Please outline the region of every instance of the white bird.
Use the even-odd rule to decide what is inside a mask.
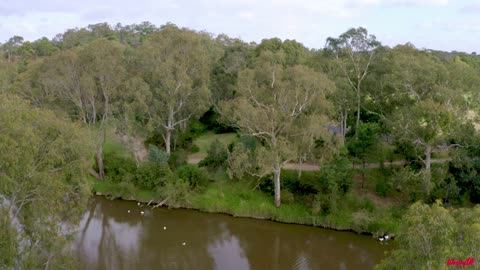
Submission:
[[[126,211],[129,213],[130,213],[130,210]]]
[[[144,211],[139,212],[142,214],[140,215],[144,215]]]
[[[141,205],[139,201],[137,204],[139,207]]]
[[[166,226],[164,226],[163,229],[166,230]]]
[[[384,236],[385,240],[388,240],[390,237],[388,234]]]
[[[184,242],[181,244],[184,246],[187,244]]]
[[[379,240],[379,241],[383,242],[381,241],[384,241],[384,237],[380,237]]]

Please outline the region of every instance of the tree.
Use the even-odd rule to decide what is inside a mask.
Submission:
[[[125,70],[123,64],[123,54],[124,48],[116,42],[103,39],[97,39],[76,50],[69,50],[60,52],[49,58],[33,72],[39,73],[32,76],[33,84],[27,84],[26,93],[36,90],[46,96],[52,96],[45,102],[49,104],[37,104],[55,108],[59,107],[84,123],[91,131],[91,139],[96,147],[96,154],[97,168],[90,171],[97,179],[104,179],[105,175],[103,161],[103,148],[106,138],[107,126],[115,110],[112,105],[120,95],[121,87],[124,83]],[[30,96],[35,101],[40,95],[36,95],[34,91]]]
[[[120,87],[124,81],[125,71],[123,64],[123,54],[124,48],[117,43],[103,39],[97,39],[86,46],[79,52],[80,60],[85,68],[86,75],[93,90],[91,97],[92,101],[92,121],[88,123],[91,124],[94,131],[92,140],[95,142],[97,167],[97,171],[91,170],[91,172],[97,179],[105,179],[105,174],[103,160],[103,150],[106,138],[107,126],[112,115],[111,100],[112,96],[119,94]]]
[[[263,169],[274,173],[275,201],[275,206],[280,207],[280,172],[286,162],[295,158],[297,148],[293,142],[304,133],[316,133],[318,125],[311,126],[305,125],[299,131],[297,123],[303,118],[319,114],[325,111],[328,103],[325,98],[325,94],[334,87],[332,83],[324,74],[316,72],[304,66],[283,67],[284,56],[282,52],[273,53],[269,51],[263,51],[260,56],[254,69],[245,69],[240,72],[237,85],[237,98],[221,103],[220,112],[231,125],[237,128],[241,133],[258,138],[265,150],[261,158],[267,162],[261,162]],[[303,123],[311,123],[309,120]]]
[[[27,102],[16,96],[0,93],[0,239],[0,269],[70,269],[74,267],[71,247],[74,230],[86,208],[90,190],[86,175],[89,159],[93,151],[85,130],[78,125],[48,110],[31,108]]]
[[[14,60],[14,56],[17,49],[23,44],[24,38],[20,36],[13,36],[4,44],[3,45],[5,52],[6,50],[7,55],[7,59],[8,63],[10,63]]]
[[[450,259],[458,260],[460,257],[463,261],[468,258],[478,258],[480,247],[479,241],[480,229],[480,207],[477,206],[471,209],[461,209],[453,210],[445,209],[438,200],[436,203],[430,206],[420,202],[414,203],[409,209],[402,219],[400,231],[398,238],[398,248],[392,251],[375,269],[444,269]]]
[[[375,51],[380,45],[375,36],[373,35],[368,35],[368,31],[362,27],[356,28],[358,29],[352,28],[342,34],[337,38],[329,37],[326,42],[326,48],[332,52],[337,60],[338,64],[341,68],[345,77],[356,93],[357,105],[357,115],[355,128],[357,129],[360,122],[361,98],[361,89],[362,83],[368,73],[368,70],[373,58]]]
[[[356,158],[361,161],[362,165],[362,188],[364,187],[365,175],[365,168],[368,156],[375,150],[374,147],[377,144],[379,127],[376,123],[362,123],[358,126],[357,135],[353,138],[347,144],[347,148],[352,155]]]
[[[455,129],[454,120],[455,119],[453,110],[442,104],[436,103],[430,100],[426,100],[418,103],[411,107],[405,108],[397,113],[394,121],[393,133],[400,135],[403,139],[407,139],[412,142],[418,147],[423,150],[423,157],[419,156],[425,166],[425,171],[430,172],[431,158],[432,151],[437,147],[442,147],[443,140],[447,139]]]
[[[181,30],[173,26],[166,26],[160,31],[152,34],[138,50],[136,70],[150,86],[151,98],[148,102],[148,107],[145,113],[148,120],[148,126],[151,131],[161,131],[165,142],[167,155],[171,154],[171,142],[172,132],[176,130],[179,125],[187,121],[196,113],[205,111],[208,107],[208,86],[210,66],[208,53],[202,41],[202,37],[189,30]]]

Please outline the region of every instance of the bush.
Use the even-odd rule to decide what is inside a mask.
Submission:
[[[176,179],[171,179],[167,181],[163,187],[156,189],[160,197],[165,200],[169,207],[184,207],[188,203],[188,199],[191,192],[190,186],[188,182],[182,179],[174,180]]]
[[[375,190],[377,194],[383,197],[387,197],[386,196],[390,189],[385,178],[386,177],[378,177],[376,180]]]
[[[176,173],[179,178],[184,180],[188,183],[191,188],[197,188],[206,186],[208,182],[208,175],[207,173],[204,169],[200,168],[196,167],[198,166],[192,164],[188,164],[177,168]]]
[[[168,158],[169,160],[168,154],[164,151],[159,149],[157,146],[153,145],[149,145],[148,150],[148,160],[156,164],[168,164]]]
[[[114,153],[105,153],[104,158],[104,163],[106,176],[106,180],[112,183],[120,183],[125,181],[129,181],[133,180],[135,173],[137,168],[136,163],[132,158],[122,157]]]
[[[174,169],[186,164],[187,164],[187,154],[185,150],[181,149],[177,149],[176,151],[171,153],[168,162],[170,168]]]
[[[192,144],[189,148],[188,151],[192,153],[197,153],[201,150],[200,149],[196,144]]]
[[[211,143],[210,147],[207,152],[207,157],[200,161],[199,166],[202,167],[204,166],[210,168],[208,169],[213,170],[226,167],[226,162],[228,157],[228,153],[226,147],[217,139]]]
[[[164,165],[147,162],[149,163],[142,164],[137,170],[135,177],[135,185],[143,189],[152,190],[160,186],[164,185],[165,182],[174,176],[172,172],[169,167],[165,163]]]
[[[191,119],[188,126],[189,126],[189,132],[196,138],[207,130],[207,126],[199,120],[195,118]]]
[[[294,196],[290,191],[286,190],[282,190],[281,193],[281,201],[284,203],[289,204],[294,202]]]
[[[123,198],[127,199],[133,196],[137,193],[137,190],[133,183],[132,183],[128,181],[123,181],[125,182],[122,182],[111,185],[110,191],[110,195],[113,199],[118,198]]]

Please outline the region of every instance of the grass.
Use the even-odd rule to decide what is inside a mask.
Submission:
[[[232,133],[216,134],[214,132],[210,131],[203,134],[196,139],[194,140],[194,144],[199,147],[199,151],[196,153],[190,155],[191,158],[195,158],[202,159],[207,156],[207,152],[210,146],[213,141],[218,140],[223,144],[226,146],[231,143],[236,141],[237,139],[237,135],[236,133]]]

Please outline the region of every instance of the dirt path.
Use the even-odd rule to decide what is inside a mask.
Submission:
[[[297,163],[287,163],[284,167],[284,169],[297,170],[301,167],[302,171],[317,171],[321,168],[318,165],[305,163],[301,165]],[[395,161],[393,162],[385,162],[384,165],[386,167],[397,167],[405,165],[406,161]],[[188,157],[188,163],[191,164],[196,164],[200,162],[203,158],[203,157],[192,155]],[[431,163],[445,163],[451,160],[450,158],[444,158],[442,159],[433,159],[432,158]],[[380,168],[380,164],[378,163],[368,163],[367,165],[366,163],[366,168]],[[361,168],[361,164],[355,164],[355,167],[352,163],[351,167],[354,168]]]

